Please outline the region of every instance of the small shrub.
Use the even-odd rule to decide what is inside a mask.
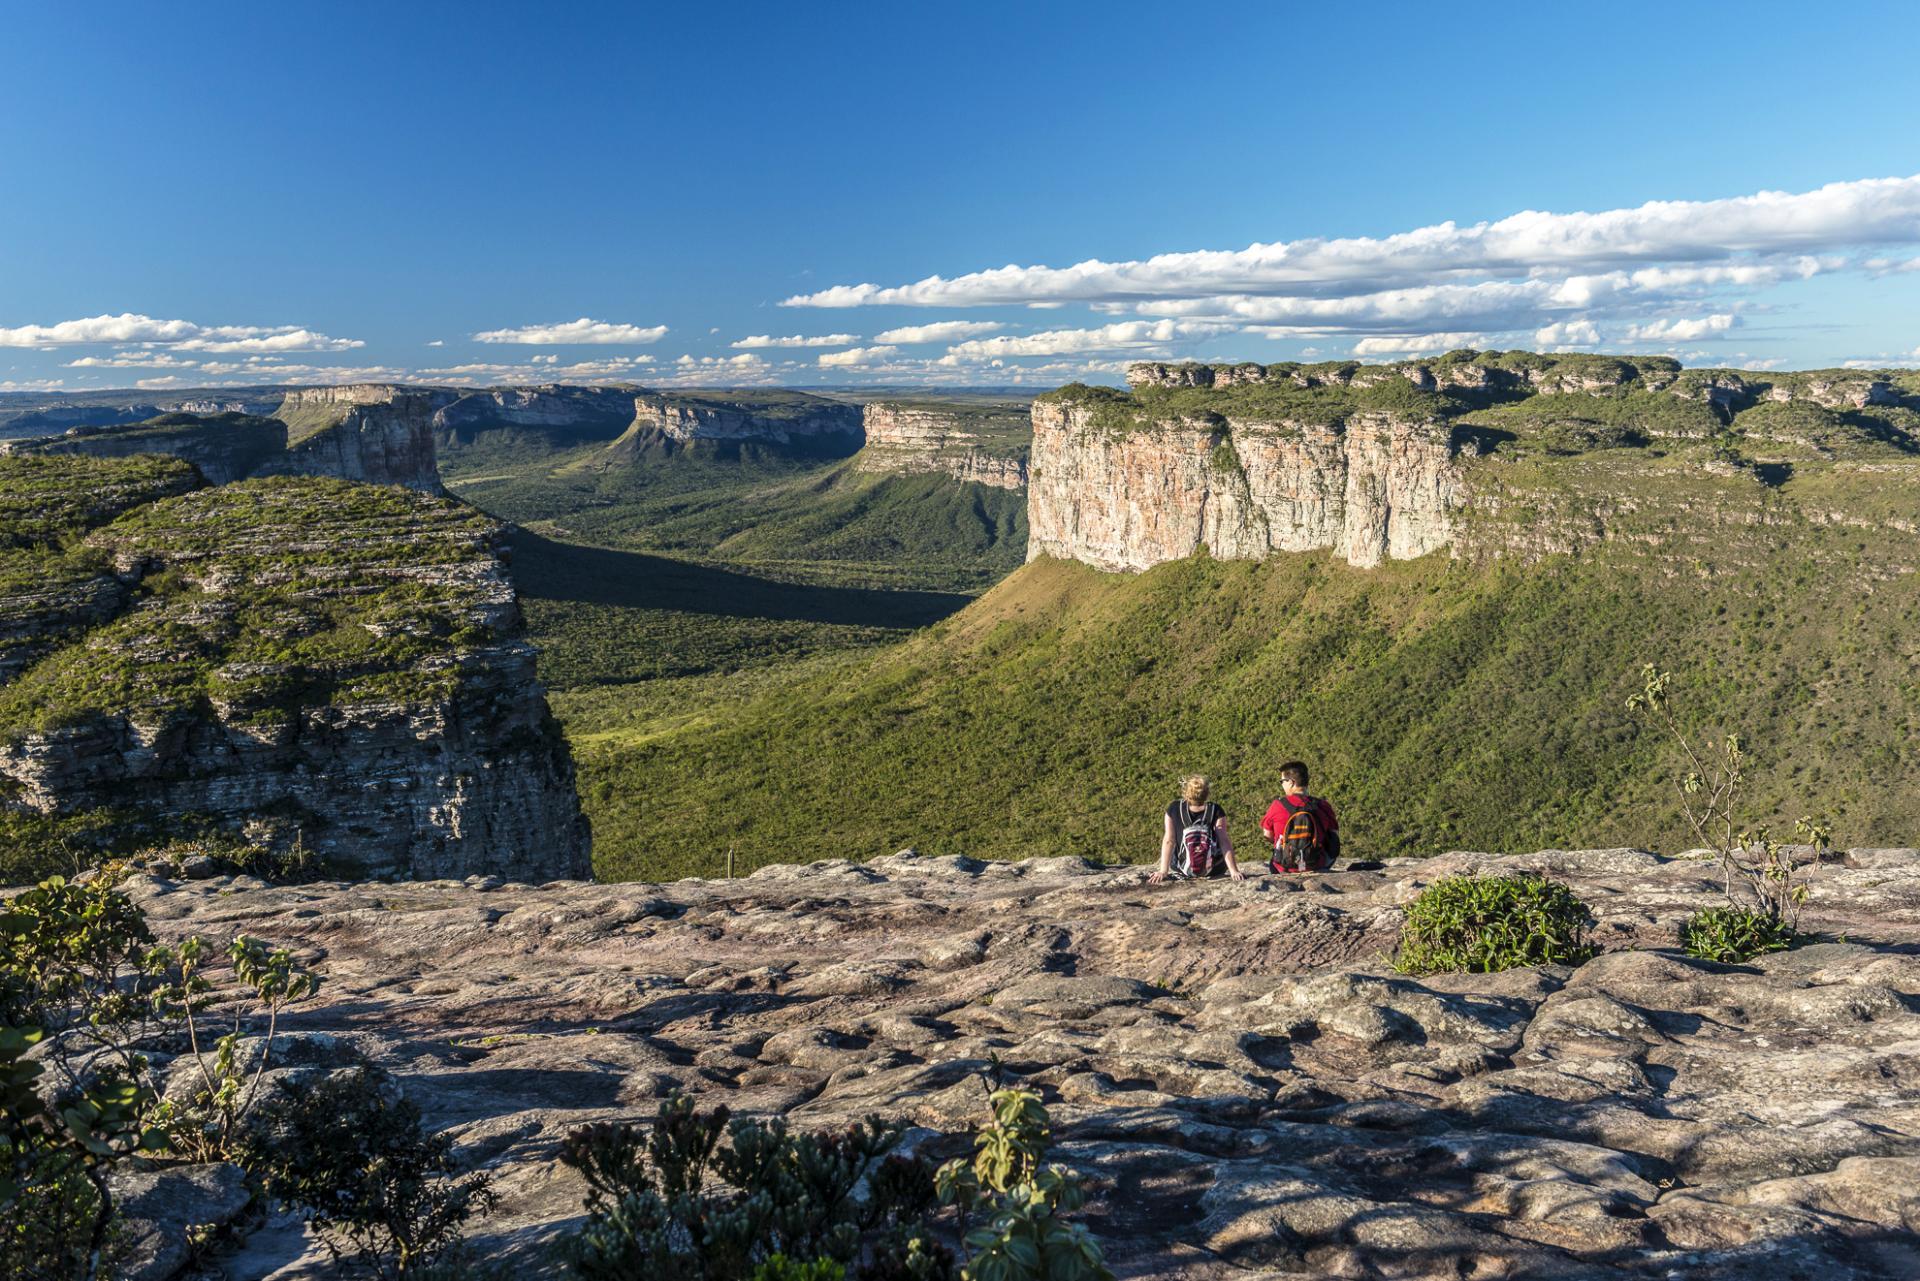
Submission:
[[[1458,876],[1444,878],[1424,890],[1407,908],[1394,966],[1398,973],[1414,975],[1448,972],[1490,972],[1531,965],[1581,963],[1591,958],[1595,950],[1585,942],[1585,931],[1594,921],[1588,908],[1565,886],[1538,876]]]
[[[766,1268],[812,1268],[815,1272],[774,1272],[769,1277],[817,1276],[820,1266],[881,1265],[916,1255],[935,1266],[913,1275],[928,1281],[951,1281],[951,1262],[937,1246],[915,1250],[923,1219],[933,1208],[932,1172],[925,1162],[894,1156],[902,1128],[869,1119],[865,1126],[818,1134],[791,1134],[783,1122],[730,1121],[726,1108],[700,1114],[683,1095],[665,1100],[651,1128],[600,1124],[570,1134],[561,1158],[582,1172],[589,1185],[588,1222],[568,1246],[573,1269],[591,1281],[617,1281],[642,1276],[663,1281],[753,1281]],[[857,1279],[874,1275],[855,1266]],[[854,1196],[864,1182],[866,1198]]]
[[[1790,948],[1797,937],[1794,930],[1784,922],[1761,911],[1730,904],[1699,911],[1683,923],[1680,932],[1682,947],[1689,956],[1716,962],[1736,964],[1747,962],[1761,955]]]
[[[805,1263],[795,1262],[784,1255],[776,1254],[763,1263],[753,1274],[751,1281],[845,1281],[845,1266],[830,1259],[815,1259]]]
[[[1662,728],[1681,750],[1690,769],[1679,782],[1679,810],[1701,844],[1713,850],[1721,866],[1727,906],[1738,915],[1763,918],[1759,934],[1785,948],[1798,936],[1799,913],[1809,894],[1803,868],[1822,861],[1830,848],[1833,826],[1824,819],[1802,816],[1795,824],[1796,834],[1813,849],[1809,864],[1797,864],[1790,849],[1772,839],[1767,828],[1749,829],[1741,827],[1742,796],[1747,784],[1745,743],[1738,734],[1696,744],[1683,728],[1674,701],[1675,677],[1649,662],[1641,668],[1641,689],[1627,699],[1627,708]]]
[[[1067,1222],[1064,1216],[1082,1207],[1086,1193],[1076,1173],[1044,1161],[1050,1137],[1050,1119],[1037,1093],[1005,1087],[990,1094],[992,1121],[975,1136],[975,1157],[950,1161],[937,1172],[936,1185],[942,1204],[959,1205],[965,1220],[980,1215],[985,1222],[963,1235],[968,1257],[963,1273],[967,1281],[1113,1281],[1098,1242],[1084,1226]]]
[[[334,1258],[381,1278],[419,1278],[428,1267],[455,1264],[461,1257],[464,1224],[491,1211],[496,1201],[485,1172],[458,1176],[450,1137],[425,1133],[418,1109],[401,1095],[388,1073],[362,1066],[311,1084],[280,1082],[277,1095],[262,1107],[246,1163],[262,1180],[271,1199],[302,1212]]]

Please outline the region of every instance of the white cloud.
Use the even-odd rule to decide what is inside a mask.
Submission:
[[[955,342],[994,332],[1004,327],[998,322],[951,320],[890,329],[876,335],[875,341],[881,343],[907,344]]]
[[[814,336],[796,335],[781,337],[762,335],[749,336],[731,344],[735,349],[804,348],[844,346],[861,341],[858,334],[830,334]]]
[[[841,368],[864,367],[883,363],[898,353],[898,347],[891,345],[877,345],[850,349],[842,352],[821,354],[816,361],[821,368]]]
[[[430,340],[425,345],[431,348],[438,348],[444,346],[444,340]]]
[[[1738,317],[1725,313],[1696,318],[1659,320],[1631,327],[1627,332],[1628,340],[1638,342],[1665,341],[1694,341],[1725,333],[1738,325]]]
[[[1586,320],[1571,320],[1551,323],[1540,328],[1533,334],[1533,342],[1540,348],[1576,346],[1580,347],[1597,345],[1602,341],[1599,329],[1593,322]]]
[[[334,338],[300,327],[204,326],[190,321],[159,319],[133,312],[57,322],[50,325],[34,324],[0,329],[0,347],[50,348],[69,345],[145,343],[187,351],[226,352],[255,351],[341,351],[365,346],[360,340]]]
[[[86,356],[67,362],[68,368],[193,368],[198,362],[186,360],[159,350],[133,350],[112,353],[106,356]]]
[[[494,330],[472,334],[474,341],[491,344],[568,345],[648,344],[657,341],[669,331],[666,325],[646,327],[583,318],[559,324]]]
[[[1156,347],[1184,339],[1203,338],[1234,331],[1238,326],[1224,322],[1162,319],[1157,321],[1126,321],[1093,328],[1053,330],[1022,336],[1002,336],[967,341],[948,348],[948,361],[973,360],[997,357],[1051,355],[1130,350]]]
[[[874,305],[971,306],[1059,301],[1129,301],[1225,294],[1310,295],[1338,288],[1377,290],[1463,273],[1521,278],[1533,272],[1590,273],[1639,264],[1722,262],[1744,255],[1807,254],[1855,247],[1920,243],[1920,176],[1839,182],[1804,193],[1770,192],[1709,201],[1653,201],[1635,208],[1571,213],[1524,211],[1496,221],[1462,226],[1447,221],[1382,238],[1307,239],[1252,245],[1242,250],[1174,253],[1121,262],[1089,260],[1064,268],[1013,265],[948,279],[935,275],[905,286],[843,285],[785,300],[783,305],[825,307]]]
[[[1435,354],[1475,345],[1484,339],[1484,335],[1476,332],[1441,332],[1421,335],[1379,336],[1364,338],[1355,343],[1350,353],[1356,357],[1384,356],[1389,357]]]

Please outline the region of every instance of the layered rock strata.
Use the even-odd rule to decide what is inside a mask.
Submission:
[[[633,420],[624,435],[611,448],[615,451],[651,443],[681,446],[704,442],[760,443],[852,452],[860,444],[862,428],[860,407],[809,395],[787,392],[757,398],[748,393],[731,398],[690,394],[648,393],[633,397]]]
[[[26,631],[42,642],[3,669],[12,678],[0,695],[0,770],[10,806],[55,818],[105,813],[161,835],[206,824],[289,844],[366,875],[425,877],[482,871],[535,879],[590,874],[589,832],[577,804],[570,755],[545,701],[501,556],[501,527],[461,504],[391,488],[285,475],[190,492],[139,507],[50,550],[85,574],[57,629],[36,614],[34,598],[0,597],[0,636]]]
[[[961,481],[1017,491],[1027,485],[1027,454],[1030,429],[1024,419],[1012,414],[993,415],[890,402],[871,402],[863,410],[864,443],[857,465],[859,471],[881,474],[945,473]]]
[[[1045,556],[1075,559],[1109,570],[1139,570],[1204,549],[1220,559],[1259,559],[1275,552],[1329,549],[1358,567],[1422,555],[1448,545],[1464,485],[1455,458],[1474,444],[1456,439],[1446,423],[1381,413],[1360,413],[1340,427],[1295,421],[1170,419],[1118,434],[1101,429],[1084,406],[1058,402],[1036,402],[1029,488],[1029,559]]]
[[[433,410],[433,426],[443,439],[465,439],[479,431],[498,428],[532,429],[570,437],[609,439],[619,435],[633,418],[633,392],[631,388],[548,385],[488,389],[464,394]]]
[[[1674,947],[1680,921],[1722,898],[1712,863],[1615,850],[1394,861],[1382,871],[1149,888],[1138,870],[1043,858],[1010,864],[910,856],[769,868],[737,881],[535,887],[479,878],[395,888],[336,884],[273,889],[249,879],[127,881],[163,936],[239,930],[292,949],[326,977],[319,996],[282,1016],[292,1040],[275,1073],[321,1071],[363,1053],[384,1064],[468,1161],[491,1170],[503,1203],[474,1233],[482,1257],[538,1267],[544,1242],[578,1222],[585,1185],[556,1159],[560,1138],[586,1123],[647,1120],[670,1091],[805,1129],[837,1128],[872,1114],[914,1125],[909,1141],[934,1160],[965,1153],[997,1077],[1040,1092],[1052,1113],[1054,1156],[1086,1174],[1093,1195],[1081,1214],[1121,1278],[1330,1277],[1361,1278],[1887,1278],[1914,1275],[1920,1226],[1920,853],[1861,849],[1813,870],[1806,928],[1825,940],[1735,967],[1688,959]],[[1411,979],[1385,968],[1404,905],[1425,883],[1461,871],[1541,872],[1565,881],[1595,911],[1601,956],[1585,965]],[[321,1249],[284,1220],[270,1225],[224,1265],[235,1278],[320,1266]]]
[[[1629,357],[1548,357],[1525,353],[1466,353],[1464,359],[1451,357],[1372,366],[1353,361],[1274,365],[1135,362],[1126,371],[1128,386],[1179,389],[1283,384],[1299,388],[1365,386],[1398,377],[1423,390],[1498,391],[1548,395],[1608,392],[1631,386],[1740,408],[1762,400],[1814,404],[1833,409],[1899,405],[1908,398],[1882,372],[1841,370],[1771,374],[1719,369],[1686,370],[1669,358]]]

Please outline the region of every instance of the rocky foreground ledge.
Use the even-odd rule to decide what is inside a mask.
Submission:
[[[1612,849],[1505,857],[1459,854],[1301,880],[1147,887],[1139,874],[1060,858],[1005,865],[912,856],[767,868],[741,880],[621,885],[456,882],[270,887],[245,879],[129,883],[161,934],[248,932],[301,950],[328,985],[294,1016],[286,1061],[323,1067],[357,1047],[396,1072],[432,1124],[452,1129],[469,1159],[494,1169],[503,1204],[474,1238],[487,1254],[529,1258],[579,1214],[582,1185],[555,1158],[563,1134],[593,1120],[648,1118],[669,1090],[819,1128],[875,1112],[911,1120],[936,1156],[965,1147],[961,1132],[982,1119],[990,1061],[1043,1090],[1057,1125],[1057,1155],[1091,1174],[1098,1193],[1084,1215],[1122,1277],[1915,1277],[1920,1260],[1920,851],[1856,850],[1815,872],[1806,925],[1830,939],[1739,968],[1688,960],[1673,948],[1680,919],[1719,896],[1711,863]],[[1603,955],[1586,965],[1410,981],[1386,968],[1402,904],[1439,875],[1468,870],[1540,871],[1569,882],[1596,912]],[[276,1222],[219,1265],[230,1278],[322,1275],[321,1256],[295,1224]]]

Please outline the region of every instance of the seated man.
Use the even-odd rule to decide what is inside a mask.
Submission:
[[[1314,872],[1328,870],[1341,851],[1338,824],[1331,802],[1311,796],[1307,790],[1309,774],[1306,764],[1291,760],[1280,768],[1284,794],[1273,802],[1261,823],[1262,830],[1275,845],[1270,867],[1274,873]]]

